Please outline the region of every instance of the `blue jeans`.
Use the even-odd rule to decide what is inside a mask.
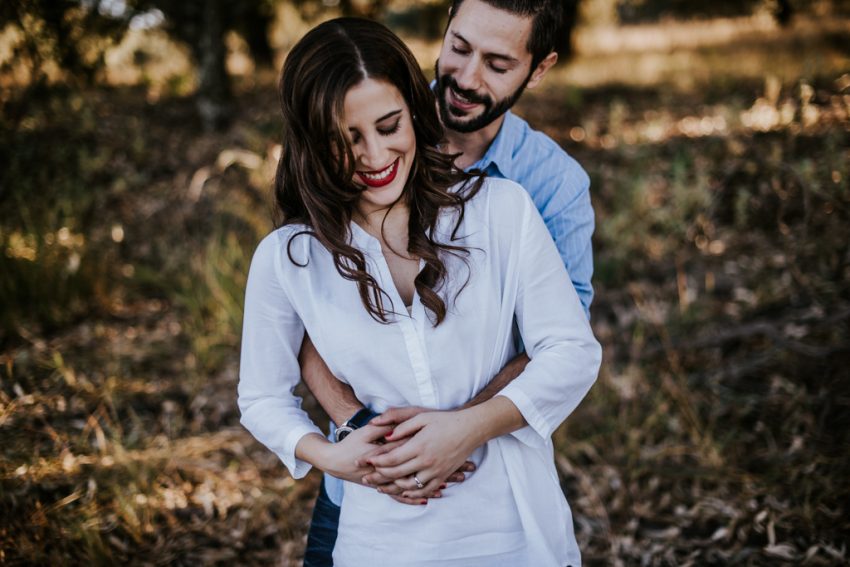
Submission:
[[[332,554],[337,537],[340,512],[340,507],[333,503],[327,493],[323,478],[319,493],[314,509],[308,536],[304,557],[304,567],[333,567]]]

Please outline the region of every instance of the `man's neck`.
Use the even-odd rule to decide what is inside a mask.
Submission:
[[[468,133],[462,133],[448,128],[446,129],[447,153],[461,153],[455,163],[460,169],[465,169],[477,162],[484,156],[498,134],[505,118],[504,114],[484,128]]]

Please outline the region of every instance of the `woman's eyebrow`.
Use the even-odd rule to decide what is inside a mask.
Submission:
[[[403,109],[399,109],[389,112],[376,120],[375,123],[379,123],[385,120],[401,113]]]

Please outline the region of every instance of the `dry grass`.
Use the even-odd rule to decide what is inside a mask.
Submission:
[[[526,95],[519,111],[563,144],[590,172],[597,215],[594,326],[607,356],[599,381],[584,404],[557,434],[557,463],[570,498],[586,562],[591,565],[842,564],[847,562],[850,347],[850,188],[850,67],[846,48],[817,33],[795,52],[795,41],[727,39],[654,54],[660,70],[649,79],[613,81],[621,54],[597,54],[595,79],[582,59],[554,74],[548,88]],[[319,478],[294,483],[273,456],[239,427],[235,399],[241,293],[250,252],[270,225],[267,193],[275,161],[277,126],[272,82],[268,76],[241,90],[233,128],[220,136],[201,135],[189,100],[163,92],[154,105],[148,86],[77,93],[50,92],[37,102],[16,107],[17,122],[4,115],[0,152],[4,156],[1,231],[4,263],[0,283],[4,308],[0,381],[0,561],[12,565],[136,564],[141,565],[298,564]],[[706,49],[732,56],[761,50],[755,61],[776,60],[776,68],[729,70]],[[826,53],[823,66],[800,72],[811,53]],[[684,68],[695,78],[688,88],[670,79]]]

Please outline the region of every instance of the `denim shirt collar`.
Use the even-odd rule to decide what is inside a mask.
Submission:
[[[491,175],[512,179],[513,171],[513,144],[518,139],[517,130],[520,125],[518,119],[511,112],[507,110],[504,120],[496,137],[482,158],[470,167],[479,169]]]

